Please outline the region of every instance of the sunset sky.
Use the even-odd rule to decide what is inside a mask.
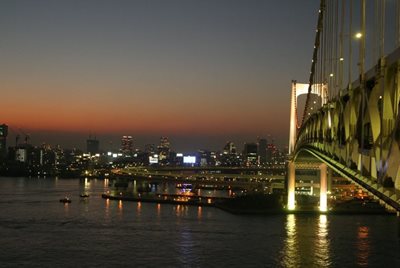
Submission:
[[[188,151],[204,148],[221,149],[226,141],[233,140],[240,148],[245,141],[256,141],[257,137],[272,137],[279,145],[286,145],[288,139],[290,90],[291,80],[308,81],[319,1],[251,0],[158,0],[128,1],[116,0],[36,1],[2,0],[0,4],[0,67],[1,103],[0,122],[10,126],[9,145],[16,134],[29,133],[33,144],[44,142],[70,147],[75,146],[83,148],[89,134],[96,135],[103,149],[119,146],[120,135],[133,135],[135,147],[142,149],[145,143],[159,143],[159,136],[168,136],[174,149]]]

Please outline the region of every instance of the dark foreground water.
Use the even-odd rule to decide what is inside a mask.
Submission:
[[[315,216],[307,215],[251,216],[233,215],[214,208],[204,208],[175,205],[111,201],[104,200],[99,195],[107,189],[108,182],[101,180],[55,179],[48,178],[0,178],[0,267],[221,267],[400,267],[400,220],[394,216],[347,216],[341,215]],[[58,201],[67,194],[71,196],[73,203],[65,205]],[[90,197],[86,201],[80,198],[79,194],[85,191],[90,192]]]

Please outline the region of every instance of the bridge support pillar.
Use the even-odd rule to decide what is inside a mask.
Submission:
[[[324,162],[323,164],[321,164],[319,168],[320,170],[320,208],[319,206],[320,211],[324,212],[327,211],[327,176],[328,178],[327,170],[327,166]]]
[[[295,165],[293,161],[289,161],[288,166],[288,201],[287,206],[288,210],[294,210],[295,208]]]

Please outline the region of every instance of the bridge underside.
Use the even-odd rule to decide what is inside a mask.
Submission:
[[[386,188],[373,181],[367,177],[361,176],[358,172],[326,155],[322,152],[310,146],[303,146],[298,152],[295,156],[294,160],[298,162],[301,158],[301,162],[320,163],[324,163],[334,170],[342,176],[351,180],[388,205],[398,211],[400,211],[400,190],[393,188]]]

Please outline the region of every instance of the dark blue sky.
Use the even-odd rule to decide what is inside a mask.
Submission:
[[[219,149],[226,140],[234,140],[239,146],[246,141],[255,141],[258,136],[272,135],[278,143],[285,144],[288,136],[290,83],[292,79],[307,81],[309,71],[319,4],[318,0],[296,1],[226,0],[195,1],[191,0],[129,1],[52,1],[17,1],[0,1],[0,81],[7,100],[0,116],[0,122],[30,133],[33,141],[82,145],[88,133],[95,133],[104,144],[111,140],[117,144],[120,136],[128,134],[133,136],[138,147],[147,142],[157,143],[160,135],[168,135],[177,150],[195,150],[199,148]],[[71,141],[56,134],[64,131],[70,132]]]

